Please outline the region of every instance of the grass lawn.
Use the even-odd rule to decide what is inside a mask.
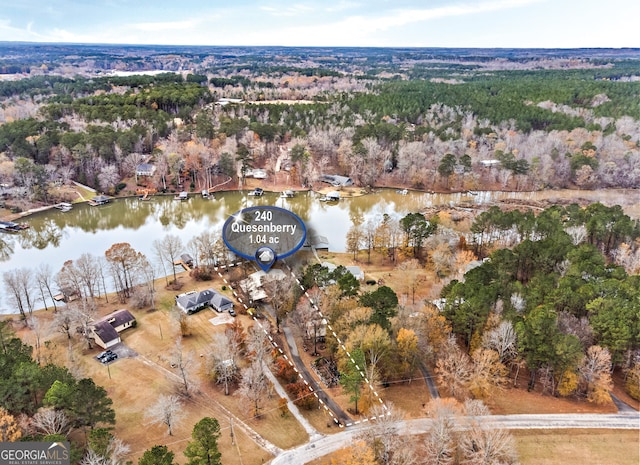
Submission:
[[[516,439],[517,447],[522,465],[553,465],[557,464],[572,465],[639,465],[640,436],[637,430],[521,430],[512,432]]]
[[[515,439],[521,465],[638,465],[640,461],[639,453],[640,441],[638,431],[622,430],[518,430],[512,432]],[[308,463],[305,465],[333,465],[332,460],[341,455],[339,451]],[[420,436],[415,439],[420,443]]]

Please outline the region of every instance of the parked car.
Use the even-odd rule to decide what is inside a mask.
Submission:
[[[232,317],[236,317],[236,313],[234,309],[232,307],[230,310],[229,308],[229,313]]]
[[[106,364],[111,362],[117,359],[118,357],[116,353],[111,353],[101,359],[101,363]]]
[[[98,354],[96,358],[100,361],[101,361],[105,358],[114,354],[111,350],[108,349]]]

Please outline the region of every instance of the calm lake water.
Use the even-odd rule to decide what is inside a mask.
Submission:
[[[273,205],[289,209],[303,219],[309,231],[328,239],[332,251],[345,252],[346,233],[355,221],[364,222],[371,218],[381,217],[385,213],[398,217],[432,206],[460,204],[464,202],[486,204],[505,199],[565,201],[583,199],[608,205],[620,204],[631,217],[640,219],[640,190],[560,191],[526,192],[478,192],[474,195],[461,193],[449,194],[428,194],[413,191],[403,196],[394,190],[383,189],[369,195],[348,199],[332,204],[320,202],[319,195],[311,192],[298,193],[293,199],[280,198],[278,193],[267,193],[259,198],[248,196],[246,192],[217,193],[214,199],[204,199],[195,194],[187,201],[176,201],[170,196],[154,196],[148,201],[141,201],[136,198],[118,199],[106,205],[94,207],[84,204],[75,205],[71,211],[65,213],[52,209],[34,214],[24,219],[32,227],[17,234],[0,233],[0,273],[17,268],[35,268],[42,263],[47,263],[55,274],[67,259],[76,259],[85,252],[100,257],[114,243],[126,242],[155,262],[152,243],[168,234],[179,235],[185,246],[190,239],[205,230],[220,231],[228,216],[243,208],[256,205]],[[5,299],[4,283],[0,283],[0,313],[16,313]]]

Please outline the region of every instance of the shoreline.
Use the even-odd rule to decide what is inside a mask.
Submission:
[[[220,193],[250,191],[258,187],[262,188],[266,193],[279,193],[285,190],[290,190],[294,192],[312,192],[318,195],[325,195],[329,192],[334,191],[347,194],[342,199],[350,199],[374,194],[380,190],[388,190],[405,191],[416,194],[446,195],[493,192],[514,193],[534,193],[546,191],[560,193],[566,191],[579,191],[587,193],[600,190],[625,192],[630,191],[640,191],[640,188],[579,189],[575,188],[553,189],[525,190],[501,189],[488,189],[470,190],[466,189],[448,190],[443,189],[427,190],[394,186],[374,186],[369,188],[356,186],[337,187],[333,186],[294,187],[278,186],[278,188],[257,185],[260,183],[248,183],[241,187],[209,192],[213,195]],[[55,208],[54,204],[35,207],[18,213],[10,213],[0,216],[0,221],[8,221],[15,222],[37,213]],[[110,197],[114,200],[138,197],[137,193]],[[175,196],[179,191],[163,193],[159,192],[150,196]],[[188,191],[190,196],[199,196],[201,191]],[[87,203],[91,200],[84,200],[71,203],[75,204]]]
[[[269,193],[278,193],[288,190],[295,192],[312,192],[319,195],[325,195],[333,190],[345,194],[344,199],[354,198],[374,194],[381,189],[404,191],[409,193],[436,194],[463,194],[471,192],[517,192],[528,193],[539,192],[546,189],[532,190],[490,189],[471,190],[465,189],[438,189],[424,190],[394,185],[387,185],[367,187],[354,186],[338,187],[329,185],[306,187],[294,187],[281,185],[275,186],[265,186],[266,183],[247,182],[241,187],[231,188],[210,192],[213,196],[217,193],[250,191],[258,187]],[[26,218],[33,214],[52,209],[56,204],[37,206],[18,213],[10,213],[0,216],[0,221],[14,221]],[[115,200],[127,198],[140,197],[137,193],[117,196],[108,196]],[[162,193],[158,192],[150,196],[176,196],[180,191]],[[548,189],[549,191],[560,192],[564,190],[576,190],[589,192],[594,190],[574,189]],[[189,195],[200,195],[201,190],[188,191]],[[607,190],[639,190],[624,188],[610,188]],[[91,200],[83,200],[70,203],[75,204],[87,203]],[[82,187],[90,189],[86,186]]]

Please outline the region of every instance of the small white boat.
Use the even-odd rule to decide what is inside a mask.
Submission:
[[[282,198],[293,198],[295,195],[293,191],[291,190],[286,190],[282,192],[280,196]]]
[[[63,212],[67,212],[73,209],[72,203],[62,202],[58,204],[54,207]]]
[[[396,190],[396,194],[397,193],[401,195],[408,195],[408,189],[403,189],[401,190]]]
[[[331,191],[333,192],[328,192],[326,195],[322,196],[319,200],[323,202],[336,202],[340,200],[340,194],[336,191]]]
[[[253,196],[260,197],[264,194],[264,192],[262,188],[255,188],[254,190],[248,193],[249,196]]]

